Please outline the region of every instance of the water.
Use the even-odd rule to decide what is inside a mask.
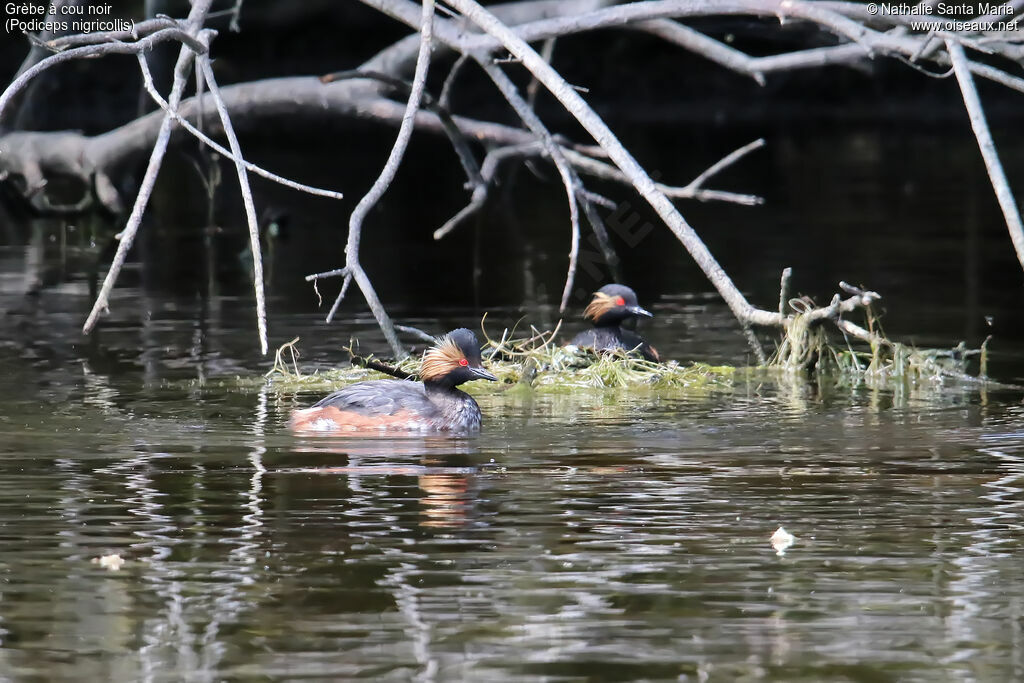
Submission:
[[[375,680],[1024,681],[1022,391],[951,386],[931,393],[833,389],[809,383],[741,382],[734,391],[707,394],[480,395],[486,430],[474,438],[298,439],[283,427],[290,410],[315,400],[251,382],[269,367],[256,348],[252,305],[239,252],[248,240],[230,220],[209,240],[194,226],[206,219],[202,202],[186,202],[190,172],[171,173],[134,253],[147,265],[126,267],[101,328],[85,339],[79,329],[90,307],[86,224],[67,231],[45,225],[0,253],[0,680]],[[687,204],[683,210],[752,301],[774,308],[780,269],[794,266],[793,292],[828,301],[840,277],[882,292],[885,329],[901,339],[946,347],[994,334],[990,372],[1001,382],[1024,384],[1021,275],[966,125],[939,148],[929,131],[822,132],[780,122],[778,130],[703,134],[683,156],[669,143],[640,151],[668,179],[689,179],[728,150],[766,134],[769,148],[723,176],[720,188],[764,193],[769,204],[757,209]],[[465,200],[464,188],[438,183],[424,200],[420,177],[458,177],[434,167],[451,154],[437,142],[437,155],[413,154],[384,208],[374,213],[363,256],[389,309],[404,322],[435,332],[475,323],[486,309],[493,333],[521,317],[550,330],[565,268],[564,196],[521,172],[522,189],[494,212],[496,221],[437,246],[428,235]],[[357,298],[344,306],[341,323],[327,329],[301,274],[337,266],[339,205],[257,186],[260,201],[291,215],[291,236],[268,265],[272,346],[298,336],[306,370],[337,364],[351,335],[382,352],[381,337]],[[621,251],[627,278],[658,318],[644,329],[666,357],[742,365],[749,352],[730,315],[671,237],[661,228]],[[326,165],[286,150],[271,167],[356,196],[372,172],[334,160],[359,158],[352,136],[336,136]],[[781,556],[768,540],[781,525],[797,539]],[[215,213],[239,216],[225,191]],[[1005,155],[1010,177],[1020,176],[1020,155]],[[583,272],[578,283],[585,294],[599,285]],[[378,134],[381,160],[392,138]],[[329,302],[337,282],[320,286]],[[4,223],[8,243],[21,233]]]
[[[858,681],[1015,680],[1024,677],[1021,507],[1024,448],[1019,392],[950,390],[926,397],[744,383],[731,393],[678,398],[650,394],[516,397],[484,394],[485,432],[472,438],[296,439],[282,427],[289,410],[313,399],[234,385],[231,376],[257,374],[266,364],[254,355],[248,300],[223,296],[207,303],[125,289],[97,342],[83,341],[75,332],[89,299],[74,288],[33,301],[9,295],[0,362],[0,669],[4,680],[509,680],[769,680]],[[281,314],[271,324],[279,338],[303,332],[306,367],[325,366],[341,357],[336,340],[369,331],[370,321],[360,318],[327,337],[312,314]],[[652,306],[665,319],[699,310],[708,328],[675,329],[670,354],[700,347],[698,338],[727,339],[728,317],[718,304],[669,302]],[[768,539],[782,525],[797,538],[781,556]],[[423,328],[442,329],[468,313],[417,321]],[[742,354],[741,340],[714,346],[721,355]],[[116,553],[125,563],[115,572],[95,560]]]

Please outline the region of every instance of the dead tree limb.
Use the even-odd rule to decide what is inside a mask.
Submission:
[[[46,70],[61,63],[88,57],[90,58],[112,54],[135,54],[152,49],[155,44],[171,40],[183,43],[191,52],[200,52],[204,48],[190,34],[179,28],[164,29],[133,43],[122,43],[118,42],[88,45],[57,53],[43,59],[26,70],[13,81],[0,96],[0,118],[10,103],[30,81]]]
[[[698,263],[746,330],[751,325],[786,326],[792,318],[783,311],[763,311],[748,302],[672,203],[675,198],[717,199],[757,204],[760,198],[705,189],[704,181],[758,145],[741,148],[681,188],[655,182],[587,103],[550,65],[550,50],[556,39],[591,30],[623,28],[650,33],[763,83],[768,73],[831,64],[857,64],[879,57],[892,57],[920,70],[922,62],[955,72],[990,176],[1021,261],[1024,267],[1024,228],[995,151],[971,74],[1024,92],[1024,80],[990,64],[969,60],[964,48],[1013,61],[1024,59],[1024,48],[1001,35],[961,31],[914,33],[910,16],[868,16],[862,3],[789,0],[650,0],[620,4],[609,0],[536,0],[483,7],[473,0],[452,0],[449,4],[463,15],[452,19],[430,17],[430,29],[424,27],[427,7],[407,0],[360,0],[417,30],[364,63],[363,69],[403,83],[414,70],[408,101],[398,102],[385,84],[350,81],[325,85],[312,78],[289,78],[234,85],[185,101],[177,67],[171,95],[159,111],[92,139],[62,132],[62,148],[42,144],[58,134],[19,132],[0,138],[0,171],[23,177],[25,197],[33,201],[42,196],[48,172],[65,171],[94,183],[96,195],[115,192],[103,173],[116,164],[149,151],[150,161],[114,261],[86,327],[90,330],[135,234],[175,124],[196,135],[192,121],[215,112],[231,112],[231,121],[212,125],[204,142],[224,131],[239,175],[259,171],[241,157],[229,128],[299,111],[366,118],[399,125],[398,139],[378,181],[352,214],[341,298],[352,280],[356,280],[397,354],[397,339],[358,259],[359,232],[368,212],[391,183],[413,128],[450,135],[469,178],[470,203],[434,234],[440,238],[481,207],[500,161],[518,156],[548,158],[559,172],[570,202],[573,243],[563,305],[571,284],[579,242],[578,209],[582,206],[611,264],[595,205],[607,202],[582,187],[581,174],[630,184],[643,196]],[[165,39],[181,42],[180,71],[187,72],[194,54],[206,64],[199,32],[210,2],[196,0],[186,23],[162,18],[140,23],[131,35],[68,36],[37,43],[57,52],[28,67],[0,96],[0,116],[34,74],[68,59],[114,53],[141,53]],[[805,21],[838,37],[838,45],[756,58],[678,22],[689,18],[731,15]],[[529,130],[446,114],[456,73],[470,58],[482,64]],[[532,88],[542,84],[597,142],[600,155],[551,134],[531,107],[532,97],[521,97],[504,69],[493,62],[495,52],[507,50],[530,72]],[[419,78],[428,66],[430,43],[459,55],[439,98],[444,110],[425,111],[429,101]],[[874,294],[861,292],[805,313],[803,319],[838,321],[844,313],[869,304]],[[487,144],[487,154],[480,169],[466,140]],[[548,54],[539,56],[527,43],[543,41]],[[78,205],[51,210],[76,210]]]
[[[258,219],[245,165],[239,142],[232,126],[229,114],[221,96],[208,56],[203,54],[196,57],[204,81],[216,103],[219,117],[231,150],[231,155],[235,166],[248,224],[253,264],[253,278],[256,306],[258,334],[262,353],[266,354],[268,350],[265,295],[264,290],[264,280]]]
[[[962,94],[966,109],[997,199],[1007,225],[1019,261],[1024,268],[1024,228],[1016,201],[1010,188],[987,123],[980,99],[974,84],[963,47],[954,41],[947,40],[946,45]]]
[[[89,315],[83,327],[83,332],[87,334],[95,327],[101,313],[107,309],[109,296],[139,227],[154,186],[167,148],[174,119],[168,112],[163,119],[139,192],[125,228],[121,233],[118,248]],[[204,45],[196,39],[212,0],[194,0],[186,22],[188,41],[183,41],[174,71],[174,80],[168,101],[170,110],[175,110],[181,101],[197,44],[200,51]],[[99,45],[80,49],[102,48],[106,45]]]
[[[362,292],[396,357],[405,356],[405,350],[398,338],[391,320],[378,297],[360,262],[359,249],[362,226],[367,215],[387,190],[396,175],[406,150],[415,124],[415,120],[423,95],[430,62],[434,11],[434,0],[423,0],[420,21],[420,44],[413,81],[405,111],[399,131],[387,161],[375,183],[354,209],[349,219],[349,231],[346,249],[345,281],[328,318],[329,323],[345,294],[348,282],[354,279]]]
[[[559,311],[565,311],[571,293],[577,268],[580,240],[579,211],[578,193],[581,187],[578,177],[566,159],[554,138],[519,92],[511,80],[497,64],[493,63],[489,54],[482,54],[472,56],[488,75],[522,121],[541,142],[545,151],[549,155],[561,178],[568,198],[571,232],[571,241],[568,268]]]
[[[785,323],[778,313],[758,309],[750,304],[721,267],[696,233],[641,166],[623,146],[604,122],[572,87],[531,47],[511,29],[473,0],[451,0],[447,3],[455,8],[516,57],[531,74],[536,77],[575,119],[583,126],[678,238],[722,296],[741,324],[778,326]],[[409,21],[408,3],[403,0],[362,0],[403,21]],[[447,26],[438,26],[437,34],[440,40],[462,48],[462,36]],[[471,37],[465,41],[475,46],[478,42]]]

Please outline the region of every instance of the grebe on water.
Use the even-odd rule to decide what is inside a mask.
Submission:
[[[400,380],[375,380],[356,383],[331,394],[309,408],[293,411],[289,424],[292,430],[302,433],[332,434],[375,431],[472,432],[479,430],[481,423],[481,412],[475,400],[456,386],[475,379],[498,380],[495,376],[483,368],[478,340],[473,331],[459,327],[443,337],[424,354],[420,375],[423,382]]]
[[[639,306],[635,292],[630,288],[622,285],[610,284],[595,292],[591,301],[584,311],[584,317],[590,319],[594,327],[576,335],[571,343],[577,346],[591,348],[598,351],[619,349],[627,351],[636,350],[648,361],[660,362],[658,351],[635,332],[621,328],[621,323],[628,319],[640,317],[654,317],[651,313]]]

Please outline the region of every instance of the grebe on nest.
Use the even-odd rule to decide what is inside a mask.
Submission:
[[[594,324],[592,329],[581,332],[574,337],[571,343],[577,346],[591,348],[598,351],[619,349],[627,351],[637,350],[647,361],[661,362],[657,350],[638,334],[630,330],[622,329],[621,324],[626,320],[641,317],[654,317],[651,313],[638,305],[636,294],[631,288],[616,284],[609,284],[595,292],[591,301],[584,311],[584,316]]]
[[[293,411],[289,425],[295,432],[326,434],[383,431],[455,432],[473,432],[480,429],[481,413],[477,403],[471,396],[456,388],[459,384],[478,379],[497,381],[495,376],[483,368],[478,340],[473,331],[460,327],[443,336],[424,354],[420,374],[422,382],[399,380],[375,380],[356,383],[331,394],[309,408]]]

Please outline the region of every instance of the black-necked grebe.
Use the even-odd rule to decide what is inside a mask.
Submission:
[[[594,327],[576,335],[571,343],[577,346],[591,348],[599,351],[619,349],[628,351],[636,350],[648,361],[660,362],[658,351],[638,334],[630,330],[622,329],[621,324],[626,320],[641,317],[654,317],[651,313],[638,305],[636,294],[631,288],[616,284],[609,284],[595,292],[591,301],[584,311],[584,317],[590,319]]]
[[[375,380],[356,383],[331,394],[307,409],[293,411],[289,425],[296,432],[330,434],[376,431],[469,432],[480,430],[481,412],[475,400],[456,386],[477,379],[496,381],[496,377],[482,367],[479,344],[474,332],[461,327],[442,337],[424,355],[420,374],[422,382],[399,380]]]

